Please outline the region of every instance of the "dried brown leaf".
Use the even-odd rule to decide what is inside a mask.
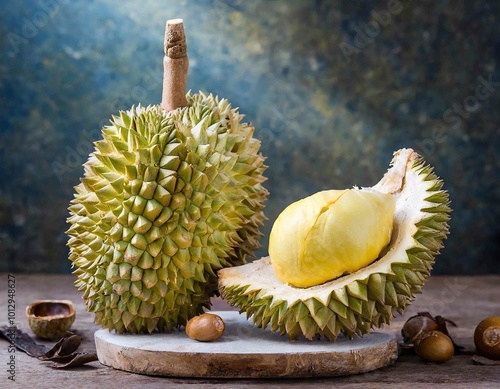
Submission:
[[[68,362],[64,364],[54,364],[50,367],[61,369],[76,367],[81,366],[87,363],[93,362],[98,360],[97,355],[94,353],[91,354],[87,353],[76,353],[74,357]]]
[[[49,358],[41,359],[40,360],[46,361],[50,361],[60,363],[67,363],[69,362],[80,354],[82,353],[78,353],[74,352],[74,353],[67,355],[62,356],[60,355],[55,355]]]
[[[52,349],[45,353],[46,354],[38,359],[45,360],[49,360],[54,357],[61,356],[65,356],[69,355],[73,353],[77,350],[80,345],[82,340],[81,337],[71,332],[67,332],[53,347]]]

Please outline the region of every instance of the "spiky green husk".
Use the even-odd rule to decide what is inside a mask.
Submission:
[[[219,287],[222,297],[252,318],[257,326],[264,328],[270,325],[272,331],[277,331],[294,339],[302,335],[309,339],[321,336],[333,341],[342,333],[349,337],[366,334],[374,327],[389,324],[396,312],[403,313],[405,308],[421,290],[424,282],[428,277],[434,261],[448,233],[449,201],[447,193],[442,190],[442,182],[420,156],[411,150],[403,149],[396,153],[392,168],[374,189],[396,196],[396,211],[394,231],[389,245],[380,259],[359,271],[318,286],[302,289],[283,284],[275,277],[268,257],[246,265],[219,271]]]
[[[257,248],[264,217],[262,210],[268,193],[261,185],[265,168],[264,159],[259,152],[260,142],[253,138],[253,126],[240,122],[243,116],[226,101],[201,94],[187,95],[189,106],[166,113],[160,106],[136,107],[113,118],[110,125],[103,129],[103,139],[95,143],[95,150],[84,165],[85,174],[70,205],[69,234],[70,259],[77,268],[74,273],[78,278],[75,284],[82,293],[89,311],[95,313],[95,321],[107,329],[132,333],[172,330],[210,306],[210,298],[217,290],[217,269],[245,263],[245,257]]]

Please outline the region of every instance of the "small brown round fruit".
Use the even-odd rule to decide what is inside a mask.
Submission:
[[[28,305],[26,309],[26,313],[29,325],[33,332],[40,337],[46,339],[57,340],[63,336],[71,327],[75,319],[75,311],[71,301],[65,300],[40,300]]]
[[[433,331],[424,333],[415,340],[415,351],[417,355],[425,361],[430,362],[442,363],[448,361],[454,354],[454,347],[450,338],[442,332],[436,331]]]
[[[221,336],[225,328],[223,320],[218,315],[206,313],[201,315],[196,316],[189,320],[186,326],[186,332],[188,336],[192,339],[205,342],[208,342],[216,340]]]
[[[432,317],[421,315],[420,314],[409,318],[404,325],[401,332],[405,343],[410,343],[415,341],[421,334],[432,331],[438,330],[439,326],[435,320]]]
[[[489,317],[481,321],[476,328],[474,334],[474,342],[478,352],[485,357],[495,360],[500,360],[500,315],[495,317]]]

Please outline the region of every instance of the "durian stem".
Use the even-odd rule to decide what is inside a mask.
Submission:
[[[164,71],[162,100],[161,107],[165,110],[170,111],[187,105],[187,101],[185,96],[185,92],[187,83],[188,67],[187,47],[182,19],[173,19],[167,21],[166,25],[164,45],[164,50],[165,54],[163,62],[164,66]]]

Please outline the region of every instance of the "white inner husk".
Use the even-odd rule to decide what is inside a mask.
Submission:
[[[339,289],[356,280],[362,280],[374,273],[392,274],[391,263],[409,263],[406,251],[417,244],[413,237],[418,228],[414,225],[430,214],[420,210],[425,208],[434,206],[436,204],[423,200],[430,195],[427,190],[434,185],[434,181],[423,181],[426,175],[420,175],[411,168],[414,162],[415,153],[410,149],[403,149],[396,154],[393,161],[394,164],[379,183],[371,188],[366,188],[362,190],[375,190],[385,193],[393,193],[396,200],[396,209],[392,237],[389,245],[390,249],[380,258],[370,265],[356,272],[319,285],[307,288],[297,288],[281,282],[274,274],[269,257],[265,257],[246,265],[223,269],[219,274],[222,284],[226,286],[237,285],[241,286],[249,285],[246,293],[257,290],[261,290],[258,297],[263,298],[270,295],[273,297],[273,302],[286,301],[290,307],[300,300],[304,301],[314,297],[327,305],[329,296],[333,290]]]

